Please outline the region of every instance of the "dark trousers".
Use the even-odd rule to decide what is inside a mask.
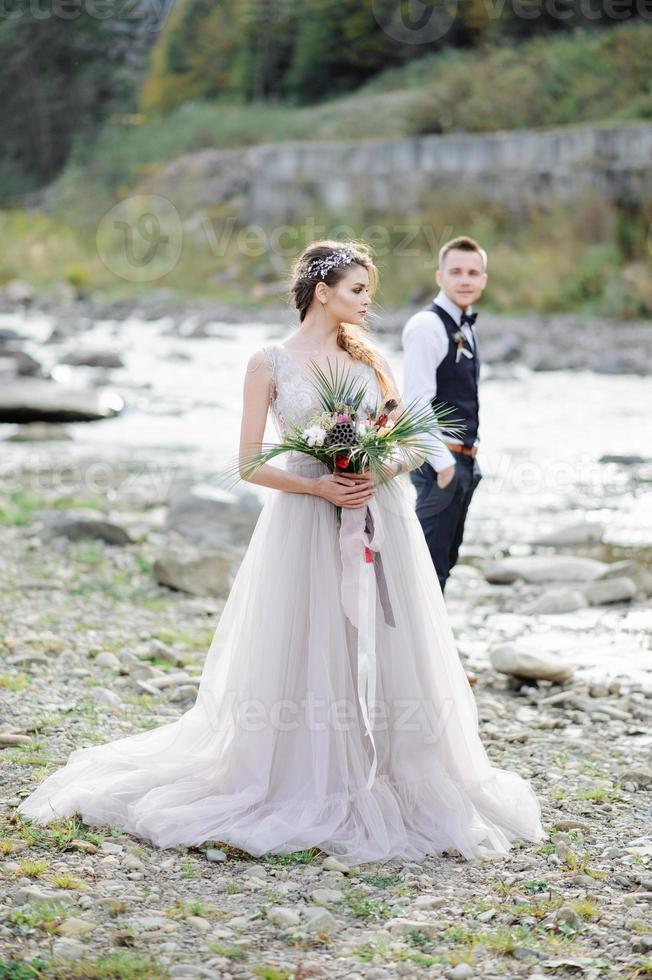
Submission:
[[[409,474],[417,492],[416,513],[422,527],[441,587],[443,591],[451,570],[457,562],[459,550],[463,537],[466,515],[474,492],[482,476],[476,458],[456,454],[455,477],[445,489],[438,487],[435,470],[426,462]]]

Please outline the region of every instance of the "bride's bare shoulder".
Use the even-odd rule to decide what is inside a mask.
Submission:
[[[271,376],[271,352],[267,346],[256,351],[250,356],[246,366],[246,375],[257,374],[262,377],[267,377]]]

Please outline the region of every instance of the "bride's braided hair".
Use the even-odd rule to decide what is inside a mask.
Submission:
[[[330,286],[336,285],[350,267],[356,263],[368,271],[371,293],[375,289],[379,274],[372,260],[369,247],[361,242],[342,242],[331,240],[315,241],[305,249],[295,263],[292,274],[291,292],[294,304],[300,315],[300,322],[304,320],[313,299],[317,283],[324,282]],[[366,341],[364,334],[368,328],[354,324],[343,322],[338,327],[337,344],[354,359],[366,364],[374,369],[383,396],[396,395],[391,382],[384,370],[378,354],[372,345]]]

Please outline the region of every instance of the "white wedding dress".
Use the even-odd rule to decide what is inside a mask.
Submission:
[[[515,773],[492,766],[479,737],[476,704],[457,653],[438,580],[409,494],[409,477],[402,476],[376,491],[376,522],[382,521],[383,602],[374,590],[373,650],[364,650],[366,682],[376,690],[371,703],[360,697],[359,633],[345,613],[342,598],[342,558],[334,505],[311,494],[269,492],[208,651],[195,705],[174,722],[118,740],[72,751],[65,766],[49,775],[18,807],[18,812],[40,824],[77,814],[89,825],[113,825],[162,848],[216,841],[232,844],[252,854],[286,853],[315,845],[349,865],[395,858],[415,860],[453,848],[469,859],[508,851],[512,839],[542,840],[539,803],[529,783]],[[284,346],[265,348],[275,378],[270,407],[278,432],[288,423],[303,422],[320,407],[309,372]],[[285,465],[309,477],[326,472],[323,464],[295,453]],[[372,404],[380,397],[374,370],[358,362],[352,370],[365,380]],[[372,732],[365,719],[365,707],[371,711]]]

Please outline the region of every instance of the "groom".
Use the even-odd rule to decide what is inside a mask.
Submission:
[[[469,504],[482,475],[476,461],[479,421],[478,387],[480,360],[473,305],[481,296],[487,281],[487,255],[474,239],[461,235],[444,244],[439,253],[439,267],[435,277],[440,290],[430,307],[412,316],[405,325],[402,336],[404,352],[404,399],[407,405],[416,400],[420,406],[443,404],[452,408],[451,420],[462,420],[464,429],[459,438],[431,439],[424,464],[409,473],[417,492],[416,511],[443,591],[451,570],[457,561]]]

